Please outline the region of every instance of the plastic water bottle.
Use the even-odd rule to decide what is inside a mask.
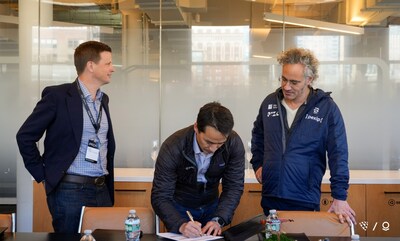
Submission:
[[[278,217],[277,212],[275,209],[271,209],[269,212],[269,214],[266,219],[265,234],[266,239],[270,238],[273,234],[277,235],[279,238],[280,227],[280,223],[281,223]]]
[[[269,214],[266,218],[265,223],[265,235],[266,239],[270,238],[272,235],[272,224],[271,211],[270,209]]]
[[[84,230],[84,234],[80,240],[81,241],[95,241],[95,239],[92,235],[92,230]]]
[[[129,214],[126,220],[125,221],[125,228],[126,240],[129,241],[139,241],[140,239],[141,230],[140,229],[140,219],[136,214],[136,210],[133,209],[129,211]]]
[[[270,210],[271,220],[272,221],[271,228],[273,230],[271,230],[273,234],[275,234],[279,235],[281,223],[280,219],[278,218],[277,211],[275,209],[271,209],[273,210]]]

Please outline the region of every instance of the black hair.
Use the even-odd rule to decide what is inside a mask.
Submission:
[[[233,128],[234,124],[233,117],[229,109],[223,106],[218,102],[210,102],[201,107],[197,117],[197,127],[200,132],[205,132],[205,128],[208,126],[213,127],[227,137],[231,132]]]

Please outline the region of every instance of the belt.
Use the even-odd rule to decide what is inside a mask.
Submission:
[[[93,184],[99,186],[103,186],[105,183],[105,176],[103,175],[104,176],[95,177],[83,176],[67,174],[62,178],[62,181],[67,182],[85,184]]]

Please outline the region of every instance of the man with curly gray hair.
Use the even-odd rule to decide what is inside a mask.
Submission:
[[[266,215],[268,214],[270,209],[285,210],[299,210],[320,211],[321,183],[326,170],[327,158],[331,176],[330,180],[333,202],[329,211],[337,214],[340,222],[355,223],[355,212],[346,201],[349,184],[348,150],[345,126],[340,110],[331,97],[329,92],[313,88],[311,83],[318,78],[318,68],[319,62],[311,51],[303,48],[293,48],[281,53],[277,59],[282,68],[282,73],[279,78],[281,85],[275,92],[268,95],[262,103],[252,131],[252,158],[251,162],[257,179],[262,185],[262,199],[261,204]]]

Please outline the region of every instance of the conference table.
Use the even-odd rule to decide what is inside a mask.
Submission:
[[[79,241],[83,234],[75,233],[64,234],[60,233],[56,233],[34,232],[30,233],[20,232],[14,233],[5,233],[3,237],[0,237],[0,241]],[[118,230],[95,230],[93,233],[94,238],[98,241],[125,241],[125,236],[124,231]],[[155,234],[144,234],[140,240],[143,241],[166,241],[169,240],[159,237]]]
[[[53,233],[33,232],[31,233],[18,232],[14,233],[5,233],[4,236],[0,238],[1,241],[79,241],[82,235],[78,233],[68,234]],[[119,230],[95,230],[93,234],[96,240],[97,241],[125,241],[124,232]],[[332,241],[351,241],[351,237],[307,237],[311,241],[323,241],[327,240]],[[391,241],[400,240],[399,237],[388,238],[390,237],[361,237],[359,241]],[[170,239],[161,238],[154,234],[144,234],[140,241],[167,241]],[[241,241],[262,241],[263,239],[262,235],[258,234]],[[219,239],[215,241],[223,241],[226,239]]]

